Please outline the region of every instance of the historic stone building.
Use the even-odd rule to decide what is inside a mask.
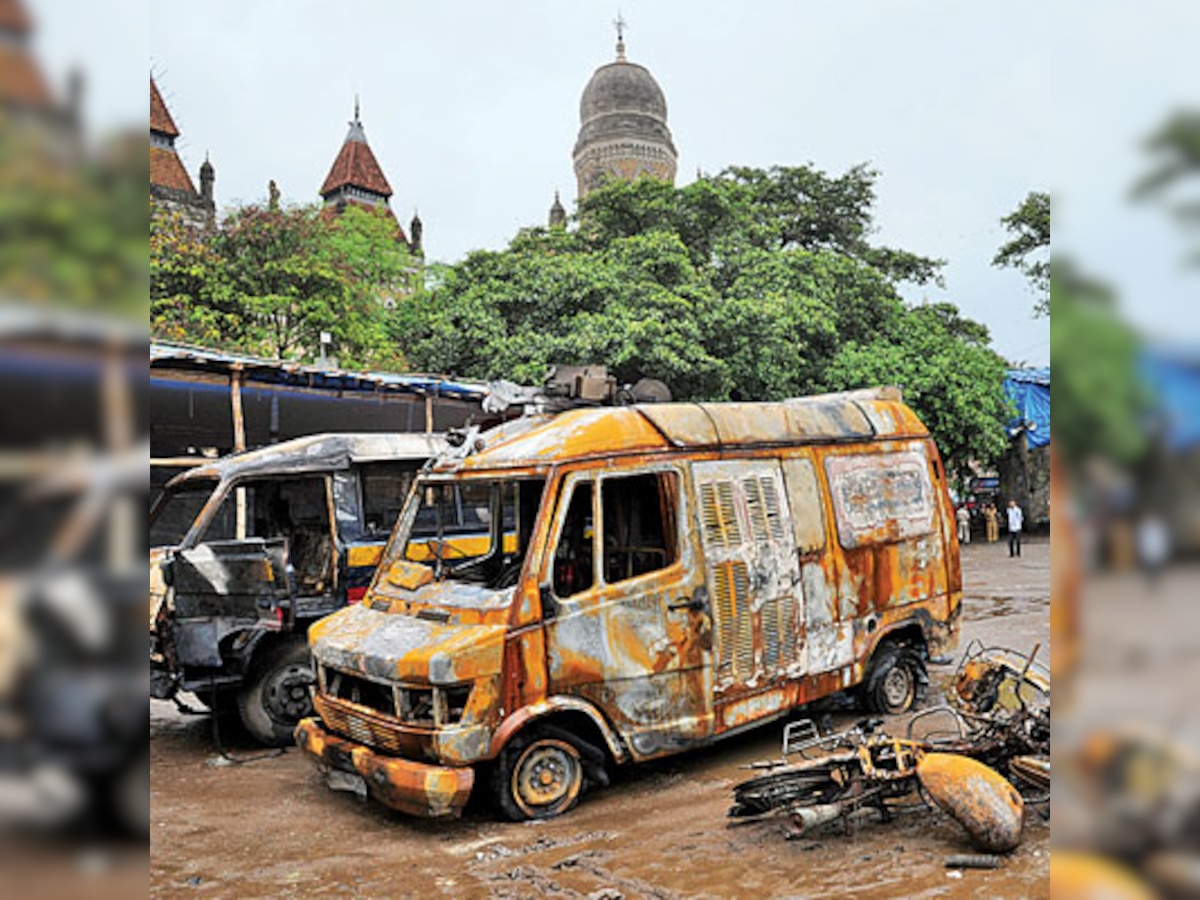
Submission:
[[[580,128],[573,155],[578,197],[583,197],[608,177],[631,181],[644,174],[673,184],[677,167],[677,154],[667,122],[667,104],[661,87],[646,68],[627,59],[623,37],[624,21],[617,20],[618,36],[615,61],[597,69],[585,88],[580,101]]]
[[[68,78],[66,96],[62,104],[57,101],[29,47],[29,42],[33,29],[33,22],[20,0],[0,0],[0,124],[27,128],[34,126],[70,150],[77,150],[83,82],[79,71],[72,72]]]
[[[383,209],[395,219],[390,203],[393,191],[368,143],[360,116],[359,106],[356,100],[353,120],[349,124],[349,131],[319,192],[327,209],[338,212],[351,204],[370,209]],[[397,222],[399,236],[413,252],[420,254],[423,228],[420,218],[414,213],[410,226],[409,235],[405,236],[402,226]]]
[[[215,169],[207,158],[199,170],[201,188],[198,193],[178,153],[175,145],[180,133],[152,76],[150,83],[150,164],[149,168],[150,196],[155,203],[172,212],[179,213],[189,225],[199,229],[211,229],[215,223]]]

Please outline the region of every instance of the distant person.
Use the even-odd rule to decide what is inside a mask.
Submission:
[[[1010,499],[1006,512],[1009,536],[1009,549],[1010,557],[1021,557],[1021,534],[1023,526],[1023,514],[1015,499]]]
[[[1141,517],[1137,525],[1136,537],[1138,558],[1146,574],[1151,588],[1156,587],[1162,570],[1168,561],[1170,553],[1170,537],[1166,523],[1158,513],[1148,509]]]
[[[984,512],[986,531],[986,540],[990,543],[998,542],[999,528],[999,513],[997,508],[993,502],[988,502],[985,507]]]
[[[966,505],[959,505],[956,515],[957,528],[958,538],[961,544],[970,544],[970,513]]]

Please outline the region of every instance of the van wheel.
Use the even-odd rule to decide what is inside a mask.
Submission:
[[[258,741],[271,746],[287,746],[293,742],[293,732],[300,719],[311,716],[313,711],[310,687],[314,681],[309,648],[303,636],[294,637],[267,648],[251,667],[249,680],[238,695],[238,707],[243,726]]]
[[[894,644],[888,644],[878,649],[864,688],[864,698],[869,708],[876,712],[891,715],[907,712],[915,707],[924,699],[928,685],[928,675],[925,661],[919,652],[910,647]]]
[[[553,818],[575,807],[583,788],[584,780],[584,765],[582,753],[568,733],[547,734],[535,727],[518,735],[501,751],[491,777],[493,799],[498,811],[513,821]]]

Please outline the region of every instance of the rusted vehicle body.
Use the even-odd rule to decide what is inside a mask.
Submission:
[[[572,807],[587,783],[606,783],[606,766],[677,753],[786,715],[797,706],[842,691],[858,689],[876,709],[897,713],[910,707],[925,689],[927,657],[956,646],[962,584],[953,515],[940,457],[927,431],[893,388],[758,404],[660,404],[571,410],[553,418],[527,417],[465,441],[421,475],[364,602],[315,623],[309,635],[317,671],[316,716],[300,722],[295,740],[325,772],[393,808],[419,816],[457,815],[473,791],[487,789],[502,813],[517,819],[553,816]],[[438,552],[412,528],[452,488],[489,508],[491,545],[477,557]]]
[[[364,433],[309,436],[221,459],[187,471],[170,482],[151,512],[150,591],[151,695],[171,699],[181,690],[191,691],[215,712],[236,705],[247,730],[266,743],[289,743],[297,720],[312,712],[309,686],[313,682],[305,632],[312,621],[362,598],[416,471],[447,445],[436,435]]]

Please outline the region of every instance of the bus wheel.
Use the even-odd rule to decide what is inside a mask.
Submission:
[[[890,715],[907,712],[919,704],[924,698],[928,684],[928,675],[924,659],[918,651],[910,647],[896,644],[888,644],[879,648],[875,656],[870,673],[865,684],[864,695],[867,704],[871,710]]]
[[[552,818],[573,808],[582,792],[584,769],[582,754],[568,734],[547,735],[535,727],[515,737],[501,752],[492,775],[492,786],[495,804],[502,814],[514,821]]]
[[[293,732],[300,719],[313,714],[310,687],[313,682],[310,651],[304,636],[297,636],[266,648],[252,666],[249,679],[238,696],[238,706],[242,722],[248,732],[259,741],[270,746],[287,746],[293,742]]]

